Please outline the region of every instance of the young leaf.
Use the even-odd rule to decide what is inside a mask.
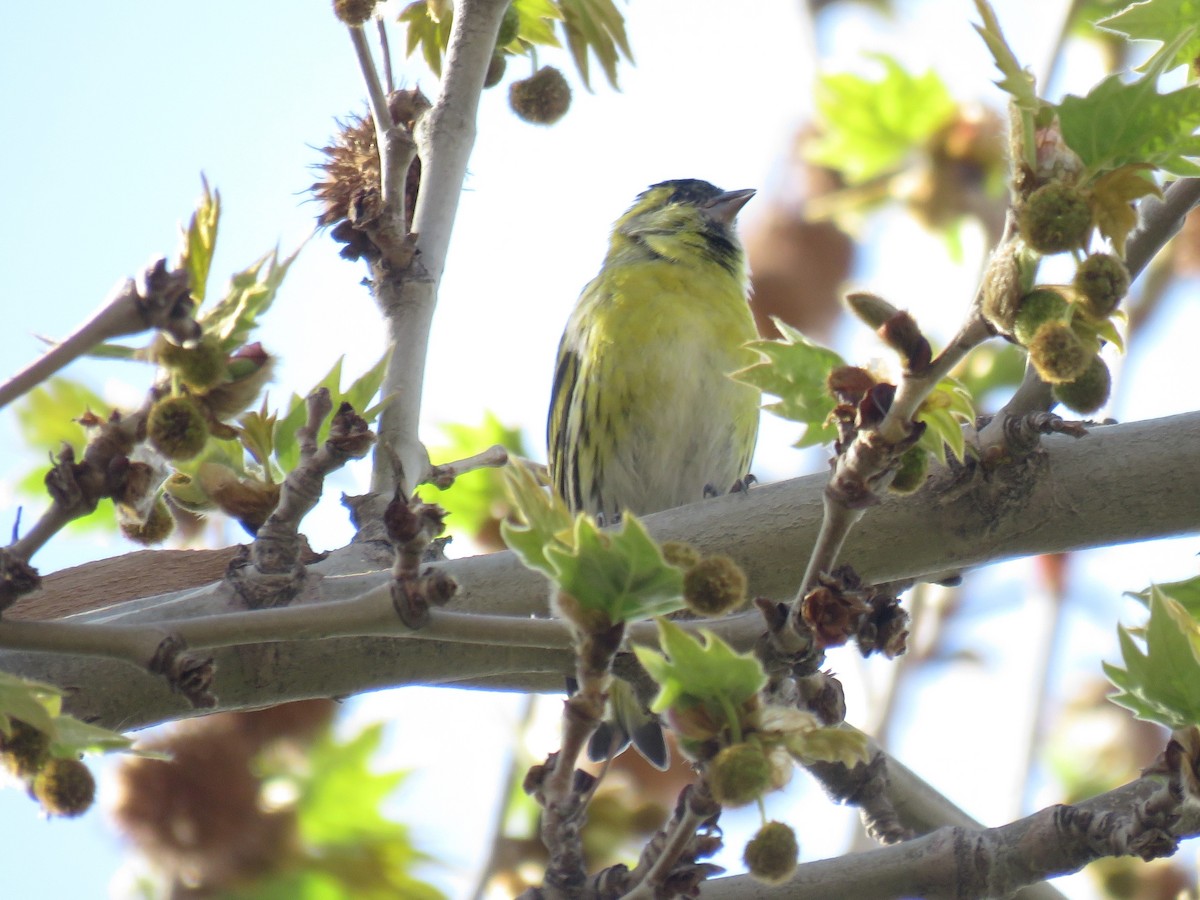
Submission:
[[[512,9],[516,11],[518,18],[517,41],[535,45],[559,47],[562,45],[554,33],[554,23],[563,19],[562,11],[550,0],[513,0]],[[509,45],[513,52],[527,53],[526,49],[518,43],[516,47]]]
[[[448,44],[452,21],[452,8],[448,7],[443,14],[439,14],[439,8],[425,0],[415,0],[401,11],[398,20],[406,26],[406,56],[411,56],[418,46],[426,63],[436,76],[441,77],[442,59]]]
[[[1144,633],[1146,651],[1142,651],[1129,631],[1121,626],[1118,630],[1125,669],[1104,663],[1105,674],[1120,691],[1110,697],[1112,701],[1132,711],[1138,718],[1156,722],[1172,729],[1186,728],[1200,723],[1200,627],[1183,606],[1156,587],[1150,589],[1150,618]]]
[[[676,567],[665,562],[658,546],[649,536],[638,519],[627,512],[616,531],[601,531],[589,515],[576,516],[571,546],[565,546],[561,540],[552,541],[545,547],[545,556],[555,570],[552,580],[584,608],[602,613],[613,623],[634,622],[671,613],[683,608],[683,573]]]
[[[552,580],[557,571],[545,553],[550,546],[570,547],[573,522],[572,517],[565,504],[557,495],[540,487],[530,471],[522,462],[514,461],[504,471],[507,491],[520,521],[505,520],[501,524],[501,536],[507,546],[512,549],[526,566],[540,572]]]
[[[1153,166],[1148,163],[1133,163],[1110,171],[1096,179],[1091,190],[1091,204],[1097,225],[1104,237],[1110,240],[1117,255],[1124,258],[1126,239],[1136,224],[1137,215],[1133,202],[1148,194],[1162,198],[1162,191],[1152,177]]]
[[[1153,593],[1157,591],[1181,604],[1194,619],[1200,620],[1200,575],[1186,580],[1151,586],[1139,592],[1126,592],[1126,595],[1139,600],[1148,607]]]
[[[1146,40],[1171,44],[1179,34],[1181,23],[1200,21],[1200,3],[1195,0],[1153,0],[1153,2],[1136,2],[1121,11],[1095,23],[1097,28],[1123,35],[1131,40]],[[1194,34],[1174,51],[1168,63],[1169,67],[1194,63],[1200,56],[1200,32]]]
[[[925,422],[927,427],[917,444],[931,451],[941,463],[945,463],[945,446],[949,446],[955,458],[962,461],[965,451],[965,439],[962,428],[963,424],[974,421],[975,413],[970,395],[961,383],[951,377],[941,381],[920,406],[916,414],[916,420]]]
[[[1117,73],[1103,80],[1084,97],[1067,95],[1057,109],[1064,141],[1080,158],[1092,176],[1133,164],[1149,164],[1175,174],[1184,176],[1200,174],[1200,166],[1191,159],[1200,155],[1200,138],[1193,133],[1200,125],[1200,91],[1191,85],[1166,94],[1157,93],[1157,81],[1177,51],[1196,34],[1197,28],[1188,27],[1148,63],[1143,74],[1135,82],[1125,83]]]
[[[810,160],[840,171],[850,184],[858,184],[898,168],[954,116],[956,105],[942,80],[932,70],[920,76],[912,75],[890,56],[876,55],[884,70],[882,78],[872,80],[848,73],[834,74],[822,77],[817,88],[817,102],[823,123],[822,135],[808,145],[806,155]]]
[[[767,410],[781,417],[805,425],[805,431],[795,446],[803,447],[828,443],[836,438],[836,428],[827,422],[835,404],[825,384],[831,369],[845,364],[838,354],[811,342],[800,332],[776,318],[775,323],[783,336],[777,340],[759,340],[746,345],[759,353],[764,360],[731,375],[737,380],[779,397],[779,401],[765,405]]]
[[[1003,35],[993,9],[987,0],[976,0],[976,8],[983,20],[983,24],[973,26],[985,42],[997,67],[1004,77],[996,83],[1003,90],[1011,96],[1018,107],[1027,112],[1035,114],[1044,103],[1036,95],[1034,78],[1017,60]]]
[[[220,214],[220,193],[210,189],[207,179],[202,175],[202,194],[199,204],[183,234],[183,239],[180,254],[182,267],[188,269],[191,295],[198,305],[203,302],[215,247]]]
[[[765,686],[767,678],[760,662],[753,652],[739,654],[717,636],[706,630],[701,630],[699,640],[671,622],[660,618],[657,622],[663,654],[644,646],[633,647],[638,659],[661,688],[651,707],[653,711],[660,712],[675,707],[686,709],[702,704],[717,721],[724,721],[730,712],[736,710]]]
[[[624,18],[611,0],[557,0],[569,51],[585,86],[591,91],[589,75],[589,50],[596,56],[611,87],[618,90],[617,65],[621,56],[632,63],[632,53],[625,30]]]
[[[16,718],[54,738],[57,734],[55,722],[61,713],[62,691],[55,686],[25,679],[0,671],[0,733],[11,734],[10,719]]]
[[[14,406],[21,442],[39,451],[40,459],[36,468],[19,478],[17,492],[30,497],[45,498],[44,478],[46,473],[46,453],[57,453],[65,443],[80,453],[87,440],[87,432],[77,420],[88,410],[104,417],[110,408],[98,394],[80,382],[55,375],[19,399]]]
[[[839,763],[850,768],[870,761],[867,735],[856,729],[843,725],[816,727],[810,729],[794,731],[785,736],[785,744],[790,754],[803,765],[809,765],[815,762]]]
[[[245,344],[257,323],[257,318],[270,307],[289,268],[302,248],[298,248],[294,253],[280,261],[277,250],[270,251],[244,270],[232,276],[226,296],[199,318],[204,333],[218,338],[224,351],[228,353]]]

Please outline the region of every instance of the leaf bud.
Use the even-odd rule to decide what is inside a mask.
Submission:
[[[905,495],[914,493],[922,486],[929,472],[930,454],[924,447],[912,446],[902,455],[899,462],[899,466],[888,488],[894,494]]]

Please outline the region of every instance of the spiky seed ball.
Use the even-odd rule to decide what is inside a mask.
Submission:
[[[729,556],[715,555],[704,558],[687,570],[684,577],[684,600],[690,612],[707,617],[719,617],[740,607],[746,602],[747,579],[741,567]]]
[[[1093,319],[1104,319],[1112,314],[1128,291],[1130,283],[1129,273],[1124,263],[1114,255],[1106,253],[1090,254],[1077,268],[1073,283],[1080,296],[1080,307]]]
[[[1095,351],[1088,346],[1068,323],[1060,321],[1050,321],[1040,327],[1028,345],[1030,360],[1043,380],[1051,384],[1060,384],[1075,380],[1087,370]]]
[[[95,794],[95,781],[87,766],[77,759],[50,758],[34,778],[31,790],[48,815],[71,817],[80,815],[91,807]]]
[[[186,460],[194,457],[202,451],[209,437],[209,429],[203,413],[191,397],[185,395],[162,397],[150,409],[147,424],[147,436],[152,445],[165,457],[172,460]]]
[[[1067,301],[1061,294],[1054,290],[1042,288],[1034,290],[1022,298],[1013,323],[1013,335],[1022,346],[1027,346],[1040,327],[1050,321],[1063,320],[1067,317],[1069,305]]]
[[[5,736],[0,732],[0,760],[13,775],[23,779],[31,779],[47,760],[49,754],[50,740],[49,735],[19,719],[11,718],[10,722],[12,734]]]
[[[154,346],[154,355],[159,364],[170,370],[190,389],[198,392],[206,390],[224,379],[227,374],[226,356],[215,337],[205,336],[194,347],[186,348],[160,337]]]
[[[529,78],[514,82],[510,87],[509,100],[510,106],[520,119],[536,124],[550,125],[562,118],[569,108],[571,100],[571,90],[561,71],[551,66],[544,66]]]
[[[138,543],[149,546],[161,543],[174,532],[175,521],[164,498],[160,495],[151,508],[149,514],[142,523],[132,519],[121,521],[120,528],[125,537]]]
[[[930,456],[929,452],[923,447],[915,446],[908,449],[901,457],[899,467],[888,488],[893,493],[900,495],[905,495],[913,493],[921,487],[928,475]]]
[[[722,749],[712,761],[707,771],[708,784],[715,800],[722,805],[734,807],[746,805],[758,799],[772,787],[772,770],[769,760],[759,747],[742,742]]]
[[[779,885],[789,880],[797,868],[799,848],[793,828],[784,823],[773,821],[765,824],[745,847],[743,859],[751,875],[758,880],[768,884]]]
[[[701,555],[697,549],[688,543],[680,541],[666,541],[660,547],[665,561],[669,564],[685,570],[689,569],[701,560]]]
[[[1055,398],[1071,409],[1081,414],[1090,414],[1095,412],[1107,402],[1111,389],[1111,375],[1105,361],[1098,356],[1093,356],[1091,362],[1085,372],[1073,381],[1054,385],[1052,390]]]
[[[1023,205],[1018,217],[1018,225],[1025,242],[1037,252],[1048,255],[1083,247],[1087,242],[1092,226],[1092,213],[1086,194],[1075,186],[1057,181],[1052,181],[1035,190]]]
[[[347,25],[355,26],[362,25],[373,15],[377,0],[334,0],[333,5],[334,13],[340,21]]]
[[[499,83],[503,78],[507,65],[506,55],[500,52],[496,52],[492,57],[488,67],[483,85],[485,89],[493,87]]]

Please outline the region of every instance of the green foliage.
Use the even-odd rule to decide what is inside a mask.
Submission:
[[[115,732],[82,722],[62,713],[62,690],[54,686],[25,679],[0,671],[0,733],[10,736],[12,732],[12,719],[18,719],[49,736],[51,754],[63,758],[76,758],[81,752],[129,751],[134,740]]]
[[[986,0],[976,0],[976,8],[984,23],[973,27],[984,41],[1003,77],[997,85],[1012,97],[1018,108],[1027,113],[1036,113],[1044,103],[1036,96],[1035,79],[1029,71],[1020,65],[1003,35],[993,9]]]
[[[1126,592],[1126,596],[1134,597],[1149,608],[1154,591],[1157,590],[1179,603],[1195,619],[1200,620],[1200,575],[1186,580],[1149,587],[1139,592]]]
[[[617,90],[617,67],[622,57],[631,62],[632,52],[628,42],[623,15],[612,0],[513,0],[512,8],[517,14],[517,36],[502,47],[504,53],[533,58],[537,46],[561,47],[562,43],[555,33],[555,23],[560,25],[570,54],[585,86],[590,89],[590,60],[593,55],[599,63],[610,85]],[[406,55],[410,56],[418,50],[431,70],[440,77],[450,34],[454,8],[450,0],[416,0],[402,9],[398,20],[406,26]]]
[[[845,725],[829,726],[815,726],[808,729],[798,729],[787,734],[784,741],[789,752],[797,761],[806,766],[818,762],[839,763],[850,768],[870,761],[871,757],[866,733]]]
[[[562,26],[572,58],[585,86],[590,90],[589,51],[598,60],[611,87],[617,90],[617,66],[621,56],[632,63],[632,53],[626,34],[623,16],[611,0],[556,0],[562,15]]]
[[[435,503],[447,511],[447,526],[453,534],[474,537],[487,530],[498,516],[502,516],[506,498],[503,479],[499,469],[489,467],[475,470],[456,477],[452,485],[443,491],[430,484],[419,486],[418,493],[424,502]],[[517,457],[528,455],[520,430],[505,427],[493,413],[487,411],[481,425],[444,424],[441,428],[447,439],[447,443],[429,450],[431,460],[438,464],[466,458],[490,446],[500,445]]]
[[[295,431],[306,422],[307,412],[305,397],[322,386],[329,390],[335,412],[343,402],[349,403],[368,424],[375,420],[387,402],[386,398],[374,406],[367,406],[381,387],[389,354],[385,352],[376,364],[343,390],[341,386],[343,356],[339,357],[327,374],[302,397],[294,393],[287,406],[287,412],[274,424],[274,440],[275,460],[283,473],[291,472],[299,462],[299,448]],[[318,445],[327,438],[332,417],[327,417],[318,434]]]
[[[1181,24],[1200,22],[1200,2],[1196,0],[1154,0],[1150,2],[1135,2],[1123,10],[1095,23],[1097,28],[1124,36],[1131,40],[1148,40],[1171,44],[1179,37]],[[1191,65],[1200,57],[1200,32],[1194,32],[1175,49],[1168,66]]]
[[[837,170],[852,184],[858,184],[901,167],[908,156],[923,145],[954,116],[957,107],[942,80],[931,71],[919,76],[912,75],[890,56],[875,55],[885,70],[881,78],[872,80],[848,73],[826,75],[820,79],[817,89],[817,104],[823,123],[822,135],[808,146],[807,156],[810,160]]]
[[[246,343],[257,324],[257,318],[270,307],[291,264],[299,254],[299,250],[280,261],[277,248],[265,254],[244,270],[233,275],[226,296],[198,318],[204,334],[217,337],[224,352],[229,353]]]
[[[1200,156],[1200,138],[1193,133],[1200,124],[1200,90],[1190,85],[1165,94],[1158,93],[1157,81],[1183,46],[1196,37],[1195,26],[1185,29],[1147,63],[1140,78],[1128,83],[1118,75],[1108,76],[1082,98],[1070,95],[1064,98],[1058,109],[1064,141],[1083,161],[1089,175],[1094,176],[1127,165],[1148,163],[1176,175],[1187,176],[1200,174],[1200,167],[1190,158]]]
[[[836,437],[836,428],[828,422],[834,403],[826,387],[826,380],[832,368],[845,364],[839,355],[812,342],[799,331],[776,317],[775,323],[782,336],[779,340],[757,340],[746,345],[762,355],[762,361],[732,374],[735,379],[781,398],[776,402],[768,404],[763,408],[783,418],[803,424],[805,431],[795,446],[800,448],[832,442]]]
[[[1172,729],[1184,729],[1200,723],[1200,626],[1184,606],[1161,587],[1154,586],[1149,589],[1150,617],[1143,634],[1146,651],[1141,649],[1131,632],[1121,625],[1118,629],[1124,668],[1105,663],[1104,670],[1119,692],[1109,697],[1113,702],[1130,710],[1139,718],[1161,724]]]
[[[199,204],[183,234],[183,243],[180,253],[182,266],[188,270],[190,277],[191,293],[198,305],[204,300],[215,245],[220,215],[220,193],[210,189],[207,179],[202,176],[202,195]]]
[[[945,448],[947,444],[955,458],[962,461],[965,451],[965,438],[961,425],[974,421],[975,414],[970,392],[960,383],[951,377],[941,381],[919,407],[915,416],[916,420],[924,422],[927,427],[917,444],[930,451],[941,463],[945,463]]]
[[[412,867],[430,859],[414,847],[407,827],[386,817],[381,810],[406,777],[404,772],[394,771],[381,773],[373,771],[371,761],[382,741],[383,723],[370,726],[344,743],[327,736],[307,750],[303,768],[286,761],[282,764],[266,761],[269,776],[287,790],[281,793],[296,796],[299,847],[284,870],[238,890],[222,894],[224,900],[290,900],[295,897],[316,900],[390,900],[395,897],[434,900],[443,896],[436,888],[412,876]]]
[[[674,707],[684,711],[701,705],[717,721],[726,721],[736,729],[738,718],[736,711],[766,686],[767,678],[760,662],[753,652],[738,653],[716,635],[702,628],[700,638],[695,638],[668,620],[658,618],[659,640],[663,653],[641,646],[633,647],[638,659],[661,688],[651,707],[657,713]]]
[[[55,375],[24,395],[13,407],[23,443],[46,453],[58,453],[63,444],[71,445],[78,453],[87,442],[87,432],[77,419],[88,410],[104,417],[103,411],[111,408],[92,389],[79,382]],[[40,463],[35,469],[20,477],[16,486],[19,492],[30,497],[45,498],[44,481],[46,466]]]
[[[505,469],[509,495],[522,522],[504,521],[501,526],[502,538],[527,567],[540,572],[585,610],[603,615],[612,623],[633,622],[683,609],[683,572],[665,561],[660,550],[634,515],[626,514],[617,530],[601,531],[591,517],[581,512],[573,518],[560,498],[540,488],[528,469],[516,462]]]

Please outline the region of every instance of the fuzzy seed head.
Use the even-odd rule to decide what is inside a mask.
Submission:
[[[707,773],[708,783],[714,799],[724,806],[739,807],[755,801],[772,787],[772,768],[767,757],[759,747],[744,742],[727,747],[720,751],[710,764]]]
[[[161,543],[174,532],[175,521],[163,497],[159,495],[145,520],[141,522],[134,519],[121,521],[120,528],[125,537],[137,543],[148,546]]]
[[[203,391],[223,380],[227,374],[226,357],[215,337],[205,336],[194,347],[186,348],[160,337],[155,346],[154,352],[156,360],[178,377],[180,381],[190,389],[197,392]]]
[[[1080,338],[1067,322],[1051,321],[1041,326],[1028,345],[1030,358],[1036,370],[1043,380],[1051,384],[1061,384],[1075,380],[1087,370],[1095,353]]]
[[[340,21],[349,26],[360,26],[372,17],[376,4],[376,0],[334,0],[333,5],[334,13]]]
[[[1070,306],[1066,299],[1057,291],[1049,289],[1038,289],[1029,293],[1022,299],[1013,324],[1013,335],[1022,346],[1028,346],[1040,327],[1048,322],[1065,320]]]
[[[571,100],[571,90],[560,70],[550,66],[544,66],[529,78],[514,82],[510,87],[509,100],[510,106],[520,119],[534,124],[551,125],[563,117],[569,108]]]
[[[1040,254],[1049,255],[1085,247],[1092,228],[1092,212],[1086,194],[1074,186],[1060,181],[1052,181],[1034,191],[1023,206],[1018,215],[1019,229],[1027,244]]]
[[[77,759],[50,758],[34,778],[32,786],[33,793],[47,814],[56,816],[73,817],[80,815],[92,806],[95,794],[95,781],[87,766]]]
[[[492,57],[485,75],[484,88],[490,88],[495,86],[503,79],[507,66],[507,59],[504,53],[497,52]]]
[[[753,878],[768,884],[779,885],[789,880],[797,868],[799,848],[793,829],[785,823],[773,821],[764,825],[745,847],[743,860]]]
[[[6,737],[0,732],[0,760],[13,775],[25,780],[31,779],[47,760],[49,754],[50,740],[49,735],[19,719],[11,718],[10,722],[12,733]]]
[[[1098,356],[1093,356],[1090,364],[1085,372],[1073,381],[1054,385],[1053,390],[1054,397],[1075,412],[1086,415],[1096,412],[1107,402],[1111,389],[1111,375],[1105,361]]]
[[[164,397],[155,402],[149,413],[147,423],[147,437],[154,448],[165,457],[172,460],[185,460],[193,458],[203,450],[209,437],[209,429],[203,413],[191,396],[181,395]]]
[[[707,617],[720,617],[740,607],[746,602],[747,579],[741,567],[729,556],[715,555],[704,558],[686,571],[684,578],[684,600],[689,610],[695,614]]]
[[[688,543],[680,541],[667,541],[662,544],[660,548],[665,561],[669,564],[685,570],[689,569],[701,561],[701,555],[698,550]]]
[[[1074,285],[1079,295],[1081,309],[1093,319],[1105,319],[1113,313],[1128,291],[1130,282],[1129,272],[1123,262],[1116,256],[1106,253],[1090,254],[1079,266],[1075,274]]]

